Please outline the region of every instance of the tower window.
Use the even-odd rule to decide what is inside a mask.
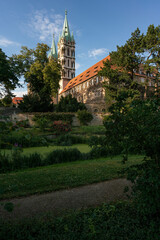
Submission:
[[[68,73],[68,78],[70,74],[69,75],[69,70]]]
[[[72,68],[74,68],[74,62],[72,62]]]
[[[70,51],[68,47],[68,56],[70,56]]]
[[[69,59],[68,61],[68,67],[69,65]]]
[[[74,58],[75,55],[75,51],[73,49],[72,51],[72,55]]]

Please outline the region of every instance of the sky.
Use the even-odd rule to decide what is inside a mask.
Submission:
[[[122,46],[130,38],[131,33],[135,31],[137,27],[144,33],[146,32],[149,25],[153,24],[156,26],[160,25],[160,0],[78,0],[12,0],[0,0],[0,47],[9,58],[13,54],[19,54],[20,52],[21,46],[26,46],[29,48],[35,48],[38,43],[45,43],[51,46],[53,32],[55,35],[56,44],[58,41],[58,36],[62,31],[65,14],[65,9],[69,13],[67,15],[71,33],[73,32],[76,43],[76,76],[82,72],[107,56],[112,51],[116,50],[117,45]],[[23,79],[21,79],[21,84],[23,84],[23,88],[18,88],[13,92],[17,96],[21,96],[27,92],[26,83],[25,85]]]

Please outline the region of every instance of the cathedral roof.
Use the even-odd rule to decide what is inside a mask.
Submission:
[[[107,59],[110,60],[110,56],[109,55],[103,59],[102,60],[98,62],[94,65],[83,72],[76,77],[69,81],[69,82],[66,86],[61,93],[65,92],[82,83],[97,75],[98,71],[100,71],[103,66],[103,64]]]
[[[67,18],[67,11],[65,11],[65,17],[62,33],[60,37],[59,35],[59,43],[62,37],[63,38],[67,40],[68,41],[74,42],[74,37],[72,32],[72,36],[70,33],[69,26]]]
[[[57,60],[58,57],[56,47],[54,38],[54,34],[53,33],[53,38],[52,42],[51,49],[48,55],[48,59],[50,57],[56,58]]]

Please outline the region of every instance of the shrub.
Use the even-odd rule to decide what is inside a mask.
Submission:
[[[49,122],[50,124],[49,120],[44,117],[40,117],[42,118],[38,118],[36,121],[36,125],[37,124],[41,131],[44,131],[48,126],[49,128]]]
[[[53,111],[54,107],[53,103],[51,103],[52,101],[50,97],[49,96],[48,94],[48,99],[46,98],[43,99],[41,98],[36,94],[30,94],[28,95],[24,95],[23,97],[23,101],[20,102],[18,107],[24,112],[44,112]]]
[[[92,114],[89,112],[85,110],[80,110],[77,112],[77,116],[79,120],[81,125],[88,125],[89,121],[90,123],[93,118]]]
[[[74,116],[74,114],[70,113],[58,113],[48,112],[46,113],[35,113],[35,116],[33,117],[33,121],[37,121],[38,119],[43,118],[45,117],[47,120],[52,121],[58,121],[60,120],[66,122],[70,124],[72,123],[72,120]]]
[[[55,138],[52,142],[54,142],[54,145],[61,146],[71,146],[72,144],[87,143],[88,143],[88,139],[86,137],[75,135],[73,135],[69,133],[67,134],[59,135],[59,136]]]
[[[160,218],[150,220],[139,214],[135,208],[131,204],[123,202],[113,204],[104,204],[98,207],[68,212],[67,214],[60,216],[54,217],[53,214],[48,214],[40,217],[18,221],[9,221],[11,222],[3,221],[0,222],[0,240],[13,239],[20,240],[24,239],[51,240],[63,239],[86,240],[118,240],[159,240],[160,232]]]
[[[62,96],[59,102],[56,107],[56,111],[59,112],[77,112],[79,110],[85,110],[86,108],[85,104],[77,101],[77,99],[71,96],[73,95],[70,94],[65,97]]]
[[[52,125],[51,123],[50,129],[54,131],[56,135],[57,134],[68,133],[70,130],[71,132],[71,128],[69,124],[61,121],[60,120],[58,121],[54,121]]]
[[[82,155],[80,151],[79,150],[75,148],[70,148],[72,149],[55,150],[49,154],[48,155],[45,160],[45,164],[48,165],[56,163],[60,163],[69,162],[75,161],[82,160]]]

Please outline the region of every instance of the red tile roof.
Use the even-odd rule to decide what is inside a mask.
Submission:
[[[103,66],[103,62],[107,60],[107,59],[110,60],[110,56],[109,55],[103,59],[102,60],[98,62],[94,65],[83,72],[71,80],[69,82],[66,86],[61,92],[60,94],[67,91],[73,87],[74,87],[80,84],[97,75],[98,71],[100,71]]]
[[[12,103],[15,104],[15,105],[20,103],[23,99],[23,97],[15,97],[12,99]]]

